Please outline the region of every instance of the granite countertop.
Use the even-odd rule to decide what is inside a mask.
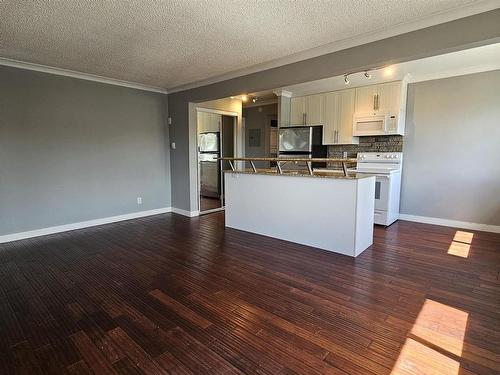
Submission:
[[[285,176],[300,177],[318,178],[335,179],[343,179],[354,180],[372,177],[374,175],[362,174],[358,174],[354,172],[348,172],[348,176],[344,176],[343,172],[339,170],[329,170],[313,171],[313,175],[311,175],[305,170],[291,170],[285,171],[281,174],[277,173],[277,170],[272,168],[268,169],[257,169],[257,172],[255,172],[251,169],[239,170],[234,171],[230,170],[225,170],[224,173],[242,174],[261,175]]]
[[[240,161],[251,161],[256,162],[260,161],[279,162],[298,162],[302,163],[309,162],[320,162],[343,163],[357,163],[357,158],[303,158],[283,157],[279,158],[273,157],[254,157],[250,158],[244,157],[220,157],[219,160]]]

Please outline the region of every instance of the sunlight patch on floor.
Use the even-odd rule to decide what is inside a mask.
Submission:
[[[434,374],[451,375],[459,375],[460,363],[430,348],[425,345],[410,338],[408,338],[405,343],[394,367],[390,375],[401,374],[413,375],[417,374],[428,375]]]
[[[432,300],[426,299],[419,314],[405,343],[391,374],[444,374],[455,375],[459,374],[460,362],[442,353],[461,357],[462,353],[468,318],[468,313],[463,311]],[[439,351],[434,349],[439,347]]]
[[[448,254],[466,258],[469,256],[470,248],[474,234],[475,233],[462,231],[457,231],[454,236],[452,243],[451,243],[447,252]]]

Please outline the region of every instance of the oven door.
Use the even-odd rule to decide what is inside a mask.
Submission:
[[[375,210],[382,210],[387,211],[388,209],[389,198],[390,180],[390,175],[376,175],[375,190]]]

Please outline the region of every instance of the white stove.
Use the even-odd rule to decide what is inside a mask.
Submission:
[[[387,226],[391,224],[399,218],[400,191],[401,185],[402,153],[394,152],[365,152],[357,154],[357,166],[355,170],[358,173],[372,174],[376,176],[375,194],[375,206],[374,223]]]

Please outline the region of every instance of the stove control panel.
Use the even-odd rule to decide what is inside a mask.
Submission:
[[[357,158],[359,162],[388,162],[397,163],[401,161],[402,157],[402,153],[398,152],[379,152],[381,153],[373,152],[369,152],[367,153],[358,153]]]

